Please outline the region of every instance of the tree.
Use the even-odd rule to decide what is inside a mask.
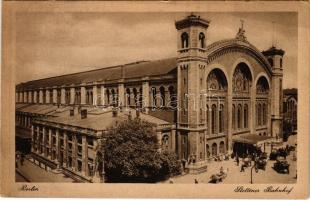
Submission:
[[[138,119],[129,119],[109,129],[103,146],[106,178],[108,182],[155,182],[176,174],[180,172],[180,164],[177,160],[175,155],[165,152],[160,152],[154,124]]]

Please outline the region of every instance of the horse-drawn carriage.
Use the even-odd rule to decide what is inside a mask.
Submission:
[[[287,150],[283,148],[278,148],[280,149],[273,149],[270,154],[269,159],[272,160],[277,160],[278,157],[282,157],[286,158],[288,155],[288,154]]]
[[[266,165],[267,163],[266,159],[262,158],[259,158],[256,162],[256,167],[259,169],[265,170],[266,169]]]

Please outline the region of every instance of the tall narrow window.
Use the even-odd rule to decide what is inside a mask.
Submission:
[[[244,128],[248,128],[248,106],[246,103],[244,106],[244,117],[243,115],[244,119]]]
[[[189,37],[187,33],[185,31],[183,34],[182,32],[181,38],[182,44],[182,48],[188,48],[189,41]]]
[[[233,103],[232,108],[232,129],[235,130],[236,128],[236,122],[235,117],[236,115],[235,106]]]
[[[224,114],[223,116],[224,110],[224,106],[222,105],[220,105],[219,114],[219,131],[221,134],[224,130]]]
[[[241,123],[241,106],[239,103],[238,108],[237,114],[237,118],[238,122],[237,120],[238,125],[238,129],[240,129],[242,124]]]
[[[212,114],[211,122],[212,126],[211,124],[212,128],[211,126],[212,134],[215,134],[216,132],[216,105],[212,105],[212,112],[211,116]]]
[[[258,116],[258,125],[261,126],[262,124],[261,115],[262,111],[261,113],[262,108],[261,110],[261,104],[258,104],[258,114],[257,112]]]
[[[263,125],[266,125],[267,119],[266,121],[267,116],[266,105],[264,102],[263,107]]]
[[[200,48],[205,48],[205,37],[204,33],[201,32],[199,35]]]
[[[210,120],[209,111],[209,107],[210,106],[206,105],[206,118],[207,130],[207,134],[210,134],[210,129],[209,118]]]

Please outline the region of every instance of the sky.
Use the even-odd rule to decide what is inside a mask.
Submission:
[[[190,14],[185,12],[163,13],[118,13],[42,12],[33,13],[29,12],[22,12],[17,14],[16,19],[16,83],[37,79],[106,67],[144,60],[155,60],[177,56],[177,33],[174,23]],[[207,45],[222,39],[234,38],[241,24],[240,19],[244,20],[245,34],[249,42],[262,51],[268,49],[274,44],[285,51],[284,62],[284,69],[283,88],[290,88],[297,87],[297,32],[298,22],[296,13],[280,12],[269,13],[265,12],[257,13],[226,13],[194,13],[210,21],[206,41]]]

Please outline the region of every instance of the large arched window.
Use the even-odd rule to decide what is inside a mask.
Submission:
[[[219,145],[219,153],[221,154],[225,154],[225,145],[223,141],[221,141]]]
[[[161,105],[159,106],[164,107],[166,105],[166,101],[165,100],[166,97],[165,92],[165,88],[162,86],[159,88],[160,92]]]
[[[217,120],[216,115],[217,111],[215,110],[217,110],[216,105],[212,105],[212,109],[211,114],[212,115],[211,118],[211,126],[212,134],[216,134],[216,122]]]
[[[135,106],[139,105],[136,103],[138,103],[137,94],[137,89],[135,88],[133,88],[133,94]]]
[[[110,91],[111,90],[107,89],[106,94],[106,100],[107,98],[106,104],[109,105],[110,103]]]
[[[131,104],[131,93],[129,88],[127,88],[126,91],[127,105],[128,106],[132,105]]]
[[[199,35],[199,38],[200,48],[205,48],[205,37],[204,33],[201,32]]]
[[[157,104],[156,100],[156,96],[157,92],[155,87],[152,87],[151,92],[152,90],[152,99],[153,103],[152,105],[154,108]]]
[[[173,86],[169,86],[168,90],[169,90],[170,101],[170,105],[172,108],[176,108],[176,103],[177,105],[176,99],[177,101],[176,93]]]
[[[242,116],[241,118],[242,108],[240,104],[238,105],[237,116],[237,124],[238,124],[237,128],[240,129],[242,128]]]
[[[248,106],[246,103],[244,106],[244,113],[243,117],[244,121],[244,128],[248,128]]]
[[[224,113],[223,115],[224,111],[224,106],[222,105],[220,105],[219,114],[219,133],[222,133],[224,130]]]
[[[251,72],[247,64],[246,64],[242,62],[238,64],[234,72],[233,79],[233,92],[240,92],[245,93],[245,92],[249,93],[251,84],[252,78]]]
[[[210,156],[210,149],[208,143],[206,146],[206,153],[208,159]]]
[[[216,156],[217,154],[217,145],[218,144],[214,143],[212,145],[212,156]]]
[[[182,48],[188,48],[189,44],[189,37],[187,33],[185,31],[183,34],[182,32],[181,38],[182,44]]]

